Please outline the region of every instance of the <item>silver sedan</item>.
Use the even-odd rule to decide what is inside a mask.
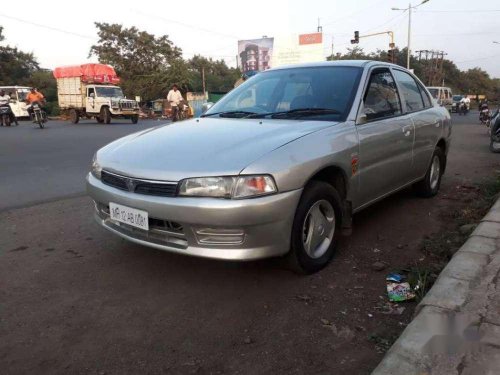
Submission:
[[[338,61],[278,68],[259,73],[229,93],[198,119],[158,127],[124,137],[97,151],[87,178],[87,192],[94,200],[97,220],[105,228],[117,235],[142,245],[182,254],[230,260],[248,260],[285,255],[295,270],[308,273],[318,271],[332,259],[340,232],[350,232],[352,214],[387,196],[412,184],[420,196],[431,197],[437,194],[445,168],[451,133],[450,118],[447,111],[435,104],[423,84],[410,72],[398,66],[380,62],[358,61]]]

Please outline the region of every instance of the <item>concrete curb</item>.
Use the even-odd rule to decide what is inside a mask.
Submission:
[[[500,374],[500,286],[498,289],[500,274],[500,200],[499,198],[465,243],[456,253],[441,273],[434,285],[417,307],[414,318],[387,353],[372,375],[450,374],[471,373]]]

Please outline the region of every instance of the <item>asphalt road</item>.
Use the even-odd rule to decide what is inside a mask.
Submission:
[[[27,125],[10,129],[0,128],[0,194],[3,210],[0,214],[0,367],[5,374],[185,374],[189,373],[206,374],[368,374],[379,362],[388,343],[397,336],[411,319],[416,302],[405,303],[402,314],[386,313],[385,274],[389,270],[429,262],[420,250],[423,237],[457,229],[448,213],[460,209],[465,201],[460,193],[500,170],[500,155],[489,153],[486,129],[477,124],[477,117],[472,113],[465,118],[454,116],[454,136],[440,195],[432,199],[417,199],[409,188],[355,215],[353,236],[342,239],[332,263],[323,271],[307,277],[300,277],[282,268],[280,262],[267,260],[240,264],[180,256],[131,244],[104,231],[92,219],[92,203],[88,197],[67,197],[82,191],[84,174],[95,149],[116,137],[152,124],[97,125],[52,123],[43,131]],[[371,268],[374,261],[388,262],[388,269],[378,273]]]
[[[76,125],[72,124],[68,121],[49,121],[42,130],[36,125],[26,121],[20,122],[19,127],[0,127],[0,168],[2,179],[0,186],[0,211],[10,208],[18,207],[74,196],[83,195],[85,191],[84,176],[88,172],[93,154],[97,149],[118,138],[137,131],[166,123],[167,121],[144,120],[135,125],[128,121],[116,121],[109,125],[98,124],[94,121],[82,121]]]

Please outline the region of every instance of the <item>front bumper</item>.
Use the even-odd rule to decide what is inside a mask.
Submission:
[[[95,217],[100,224],[112,232],[132,242],[162,250],[188,255],[227,260],[250,260],[283,255],[288,252],[294,215],[302,192],[302,189],[253,199],[231,200],[213,198],[163,197],[143,195],[120,190],[106,185],[89,173],[87,177],[87,192],[94,200],[96,207]],[[111,221],[106,211],[110,202],[146,211],[150,220],[150,230],[146,231]],[[157,224],[161,222],[161,229]]]

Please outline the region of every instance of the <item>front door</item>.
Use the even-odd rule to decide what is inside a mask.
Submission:
[[[89,113],[94,113],[98,112],[95,101],[95,88],[91,87],[89,87],[88,89],[87,87],[86,104],[86,112]]]
[[[413,123],[408,115],[404,115],[398,90],[389,68],[376,68],[371,73],[363,98],[360,120],[356,126],[359,142],[358,169],[359,186],[358,207],[363,206],[407,184],[410,180],[413,155],[414,129]]]

